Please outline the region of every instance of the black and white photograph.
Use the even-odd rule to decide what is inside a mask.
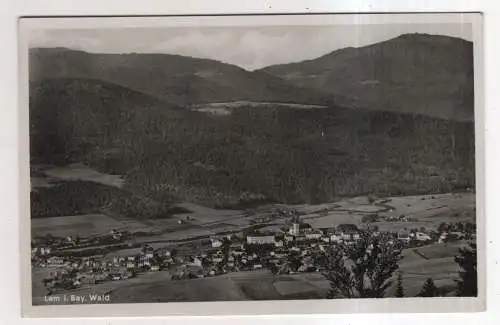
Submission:
[[[476,198],[476,175],[477,63],[476,40],[480,27],[463,14],[461,19],[436,20],[435,15],[385,15],[385,20],[363,19],[362,13],[353,18],[345,15],[290,16],[246,17],[155,17],[155,23],[141,24],[139,19],[81,18],[66,22],[61,18],[26,18],[21,21],[26,60],[26,111],[29,136],[29,202],[25,243],[29,248],[29,298],[33,306],[108,304],[336,300],[375,298],[456,299],[477,297],[482,274],[478,269],[478,251],[481,247]]]

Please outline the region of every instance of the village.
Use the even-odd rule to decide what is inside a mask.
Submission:
[[[364,238],[379,238],[399,249],[417,247],[432,244],[445,244],[455,241],[475,241],[476,225],[469,222],[441,223],[436,229],[403,227],[400,231],[380,231],[377,223],[381,221],[404,224],[411,221],[411,217],[403,215],[396,217],[390,216],[373,218],[368,215],[360,226],[348,223],[326,228],[314,228],[294,213],[284,212],[288,220],[288,225],[275,231],[254,229],[175,244],[147,243],[134,243],[134,233],[112,229],[109,233],[83,238],[69,236],[65,238],[49,236],[32,241],[32,267],[50,270],[49,275],[42,280],[48,295],[108,281],[121,281],[152,272],[168,272],[171,280],[192,279],[217,276],[234,272],[267,270],[275,274],[291,274],[309,272],[324,272],[326,265],[326,253],[331,250],[340,250],[353,245]],[[102,254],[95,253],[105,249]]]

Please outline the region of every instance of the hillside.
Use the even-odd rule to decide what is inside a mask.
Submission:
[[[122,54],[96,54],[62,48],[32,48],[29,53],[30,67],[30,80],[35,81],[50,78],[73,78],[94,79],[112,83],[136,90],[165,101],[183,106],[191,104],[213,102],[243,100],[304,103],[324,103],[330,101],[330,96],[319,93],[313,90],[299,88],[284,82],[281,78],[262,72],[250,72],[236,66],[213,60],[166,54],[140,54],[136,53]]]
[[[356,107],[373,110],[393,111],[403,113],[422,114],[435,117],[465,121],[473,121],[474,111],[473,61],[473,43],[464,40],[450,37],[422,34],[408,34],[383,42],[358,48],[347,48],[338,50],[315,59],[301,62],[267,67],[260,71],[281,77],[297,86],[307,87],[328,94],[334,95],[336,103],[346,107]]]
[[[383,195],[444,192],[474,186],[474,125],[422,116],[336,107],[301,109],[276,105],[240,107],[230,115],[218,116],[181,109],[134,90],[97,80],[81,79],[49,79],[32,84],[30,108],[31,126],[31,163],[67,164],[80,161],[101,172],[124,175],[125,183],[122,190],[132,194],[147,205],[181,200],[219,207],[234,205],[257,199],[287,202],[311,202],[330,201],[340,196],[351,196],[366,193],[375,193]]]

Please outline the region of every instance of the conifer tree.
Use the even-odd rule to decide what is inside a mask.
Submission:
[[[420,297],[436,297],[440,295],[439,293],[439,289],[436,287],[432,278],[428,278],[424,284],[419,294],[417,295]]]
[[[354,245],[336,249],[326,254],[326,269],[323,275],[330,283],[331,289],[327,298],[383,298],[387,289],[392,285],[391,277],[398,268],[398,263],[401,258],[401,250],[383,240],[372,238],[368,235],[363,235],[361,239]]]
[[[397,282],[397,286],[395,295],[397,298],[401,298],[404,297],[404,290],[402,282],[402,275],[400,271],[398,274]]]
[[[477,296],[477,247],[475,243],[471,243],[469,248],[461,248],[459,251],[460,255],[456,256],[455,259],[456,263],[460,266],[462,270],[459,274],[461,279],[457,281],[458,285],[457,295],[464,297],[473,297]]]

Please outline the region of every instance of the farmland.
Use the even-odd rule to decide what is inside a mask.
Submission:
[[[32,190],[41,187],[49,187],[60,181],[72,181],[76,180],[85,181],[89,181],[119,188],[123,186],[124,182],[123,178],[119,175],[114,175],[101,173],[81,163],[75,163],[63,167],[59,166],[39,165],[31,165],[32,174],[31,181]]]
[[[108,232],[113,229],[122,230],[134,229],[136,231],[144,231],[150,228],[136,221],[119,221],[103,214],[94,214],[92,215],[85,215],[65,216],[48,218],[34,219],[31,222],[32,236],[44,236],[48,234],[59,237],[74,236],[89,236]]]

